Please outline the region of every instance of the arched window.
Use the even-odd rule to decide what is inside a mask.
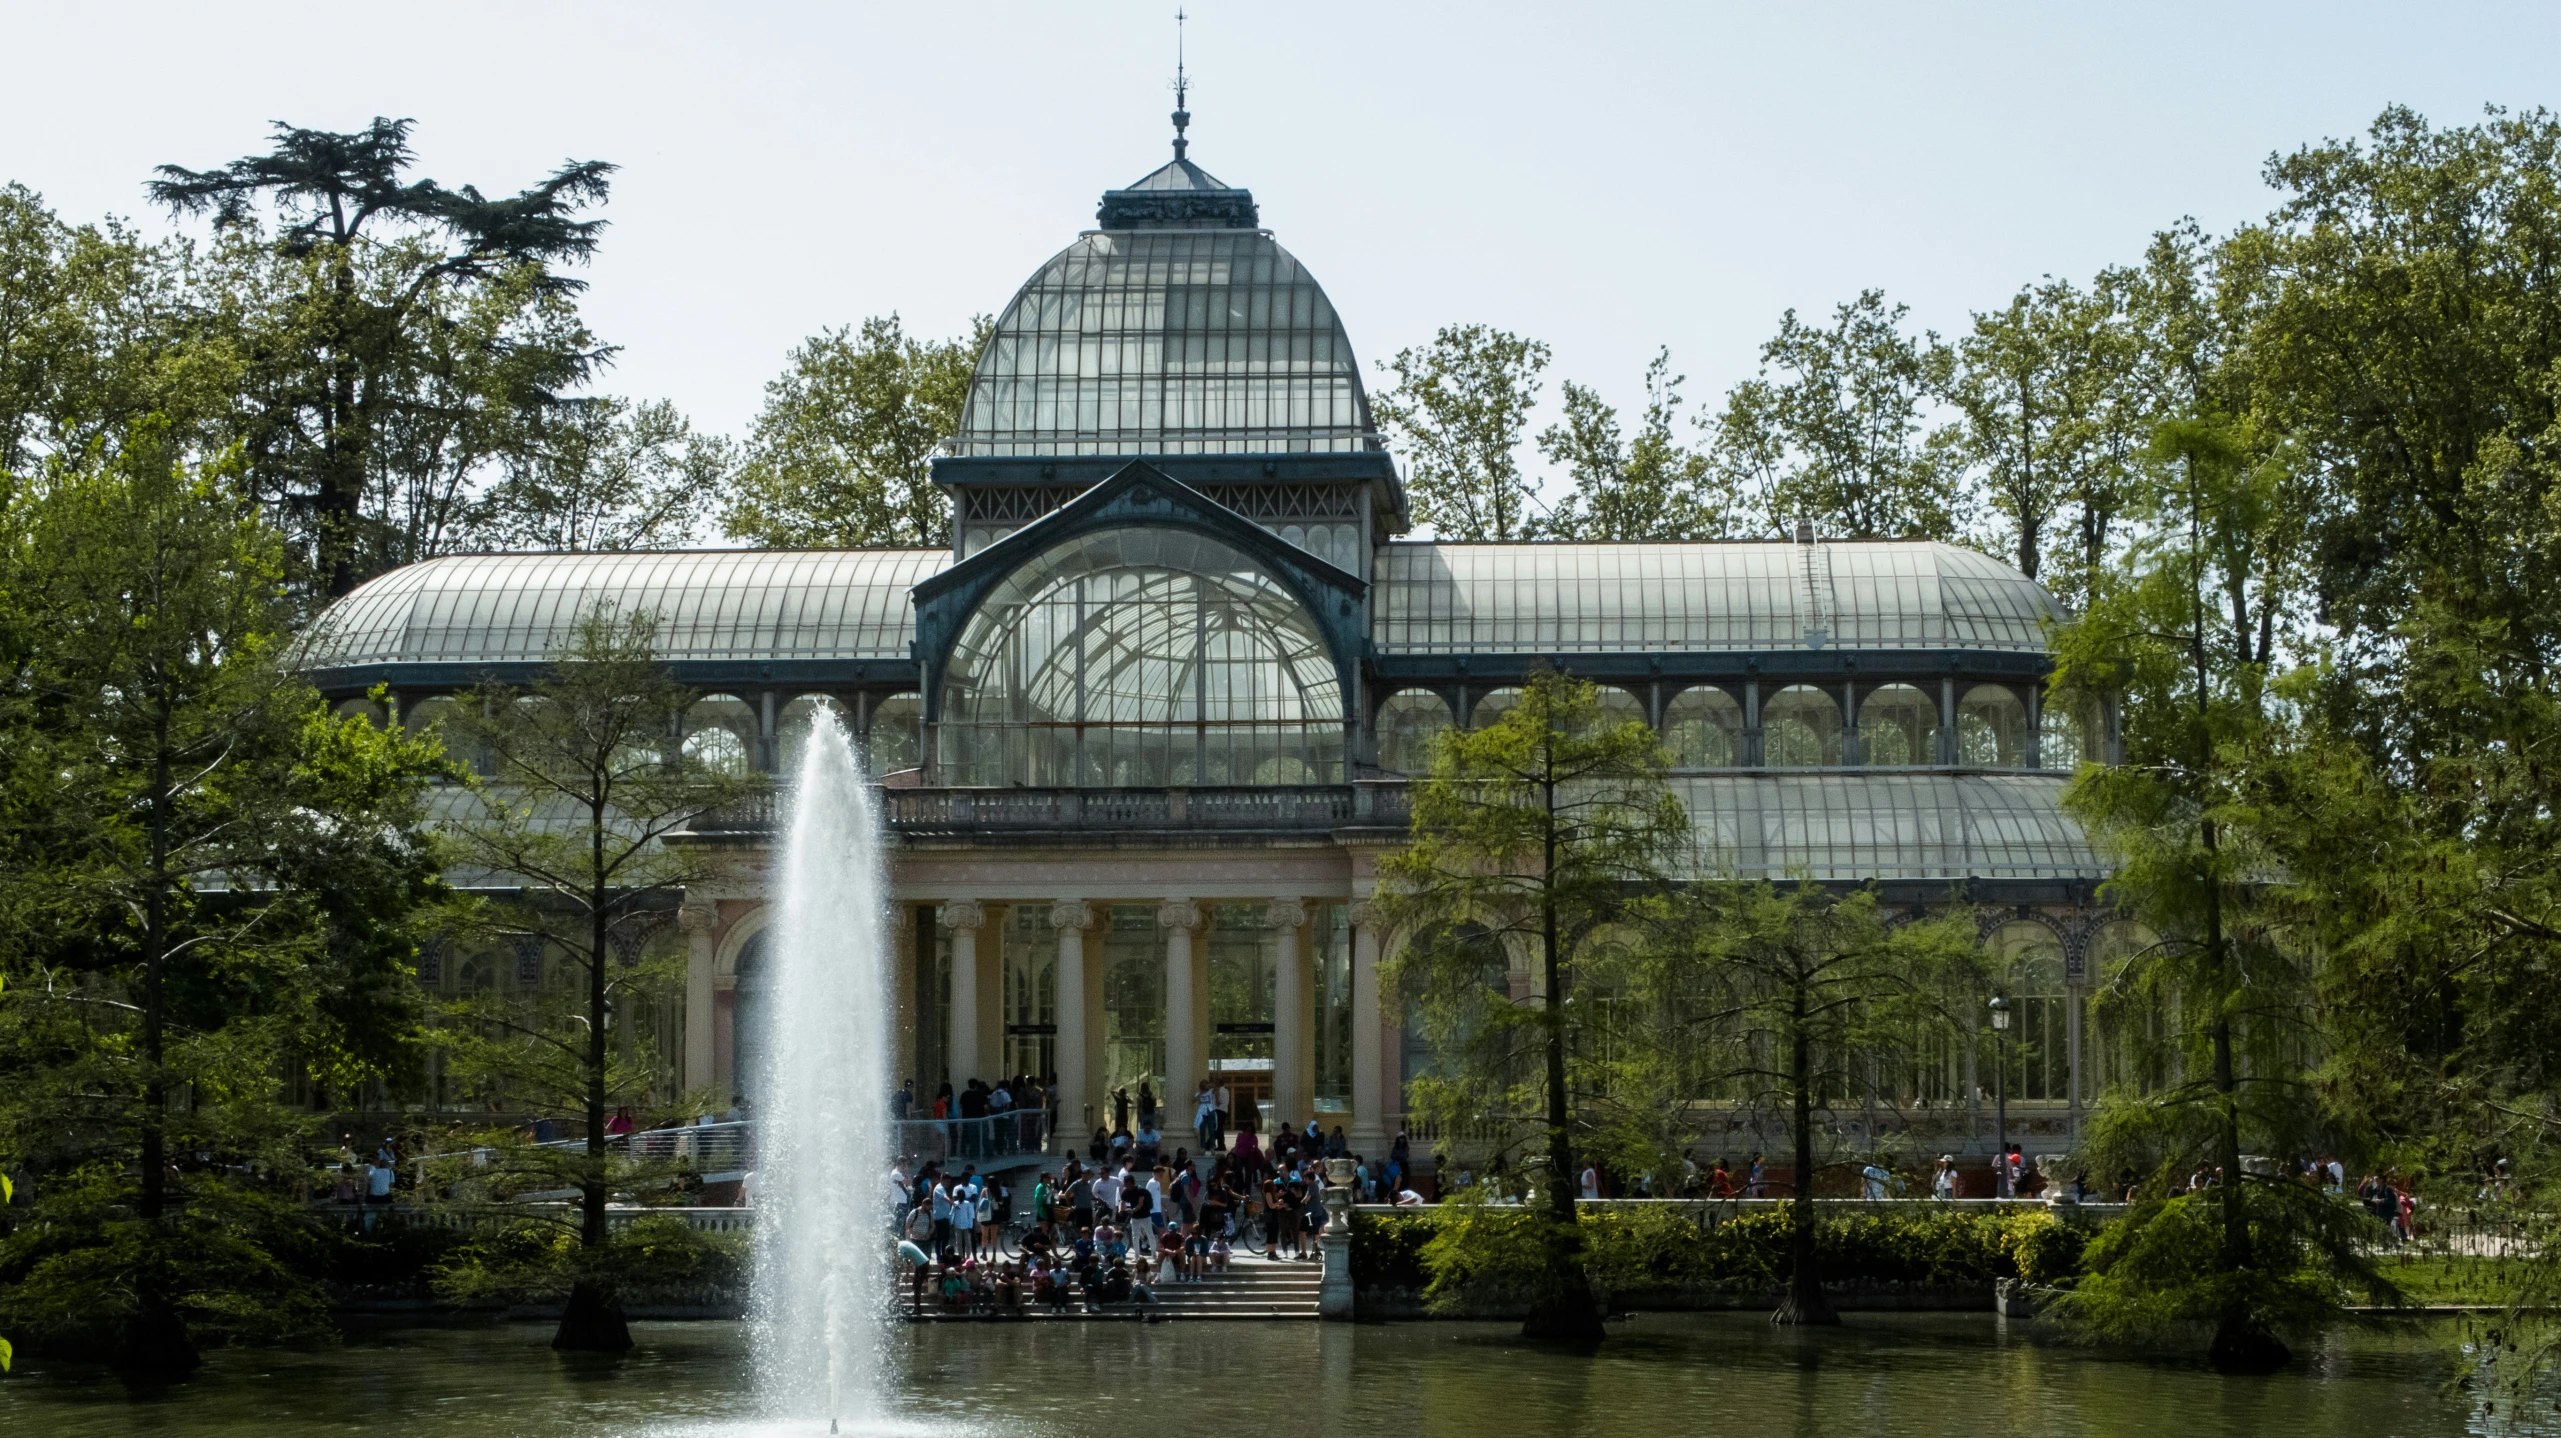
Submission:
[[[2098,737],[2097,704],[2085,700],[2077,702],[2049,696],[2040,713],[2039,765],[2042,769],[2069,772],[2083,762],[2101,762],[2104,754]]]
[[[870,710],[867,749],[870,772],[875,776],[915,769],[921,762],[922,697],[908,693],[889,696],[873,704]]]
[[[778,774],[786,781],[798,773],[801,758],[814,717],[822,711],[829,714],[850,736],[854,729],[852,717],[845,705],[831,695],[806,694],[791,699],[779,712],[776,739],[776,765]]]
[[[1859,706],[1859,732],[1863,763],[1876,766],[1920,766],[1936,764],[1940,725],[1938,702],[1914,686],[1889,684],[1868,695]]]
[[[1682,691],[1665,707],[1664,735],[1677,769],[1700,769],[1734,767],[1743,764],[1744,715],[1740,704],[1722,689],[1703,686]]]
[[[341,718],[361,716],[377,727],[384,727],[385,717],[381,707],[369,697],[357,697],[339,701],[333,708],[333,714]]]
[[[736,695],[714,694],[696,701],[686,712],[683,750],[686,756],[718,774],[744,774],[755,765],[758,750],[759,726],[755,709]]]
[[[2044,924],[2021,920],[2004,925],[1989,940],[1997,983],[2011,1010],[2010,1029],[1994,1047],[2007,1066],[2008,1097],[2022,1102],[2065,1101],[2069,1095],[2068,1000],[2064,983],[2064,953],[2060,938]]]
[[[1968,767],[2022,767],[2026,761],[2027,718],[2025,704],[2007,686],[1983,684],[1967,690],[1958,706],[1958,762]]]
[[[437,695],[402,706],[400,717],[403,728],[412,734],[433,734],[443,745],[449,757],[465,769],[486,776],[490,771],[489,759],[478,744],[452,721],[460,712],[457,699]]]
[[[1523,693],[1519,687],[1505,687],[1492,690],[1476,697],[1470,708],[1468,727],[1472,730],[1482,730],[1500,721],[1502,717],[1518,705]]]
[[[935,757],[946,783],[1133,786],[1334,783],[1343,778],[1343,694],[1331,655],[1312,615],[1282,583],[1222,542],[1190,532],[1149,528],[1099,533],[1062,543],[1018,568],[970,617],[952,653],[940,701]]]
[[[1827,691],[1811,686],[1789,686],[1764,700],[1761,709],[1764,761],[1769,768],[1833,767],[1842,764],[1842,722],[1839,701]]]
[[[1644,702],[1626,690],[1606,685],[1597,686],[1598,713],[1597,718],[1598,729],[1604,732],[1620,727],[1630,722],[1644,724],[1646,719]]]
[[[1453,726],[1449,704],[1437,694],[1426,690],[1407,690],[1391,695],[1382,706],[1376,721],[1380,764],[1384,769],[1407,774],[1429,773],[1439,735]]]

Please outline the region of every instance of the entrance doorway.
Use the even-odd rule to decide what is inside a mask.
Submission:
[[[1211,1079],[1229,1090],[1232,1129],[1252,1127],[1261,1139],[1272,1134],[1277,1117],[1272,1111],[1274,1092],[1271,1058],[1265,1057],[1213,1058]]]

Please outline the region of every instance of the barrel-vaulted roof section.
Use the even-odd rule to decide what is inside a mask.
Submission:
[[[1706,865],[1716,872],[1782,882],[1797,876],[1819,881],[2007,879],[2014,880],[2104,880],[2108,871],[2059,801],[2067,775],[2052,773],[1851,772],[1762,773],[1674,777],[1670,783],[1689,813]]]
[[[951,562],[949,550],[751,551],[473,555],[434,559],[375,578],[329,608],[300,641],[296,662],[311,670],[403,663],[505,663],[538,661],[568,642],[580,618],[601,605],[657,615],[659,656],[676,660],[907,659],[915,624],[910,588]]]
[[[946,452],[969,457],[1126,455],[1311,454],[1365,452],[1379,448],[1358,367],[1340,319],[1315,279],[1266,232],[1249,229],[1135,229],[1088,232],[1045,264],[1004,309],[978,361],[958,430]]]
[[[2060,608],[2034,581],[1987,555],[1938,542],[1533,544],[1390,543],[1381,550],[1376,580],[1373,643],[1389,655],[1793,650],[1810,648],[2044,651]]]

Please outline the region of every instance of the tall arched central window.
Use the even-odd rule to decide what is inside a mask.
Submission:
[[[966,623],[945,672],[935,742],[942,783],[957,785],[1142,787],[1337,783],[1343,775],[1343,699],[1336,669],[1316,622],[1285,586],[1232,548],[1205,535],[1153,528],[1107,532],[1068,541],[1025,563],[991,594]]]

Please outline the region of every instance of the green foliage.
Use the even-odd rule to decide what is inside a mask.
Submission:
[[[475,188],[411,178],[410,121],[377,118],[362,132],[336,133],[276,125],[273,150],[203,172],[162,165],[150,194],[177,214],[209,213],[232,245],[222,254],[254,340],[238,346],[240,417],[254,489],[295,526],[294,538],[327,595],[342,594],[374,571],[415,558],[416,528],[403,535],[385,499],[449,501],[453,477],[489,451],[490,437],[455,418],[506,421],[543,408],[557,389],[584,380],[604,354],[582,328],[544,322],[581,284],[551,268],[592,256],[604,222],[579,215],[608,196],[611,164],[574,161],[522,193],[490,201]],[[475,326],[449,323],[493,295],[507,312],[482,344],[458,349],[447,342]],[[270,241],[257,230],[262,204],[281,226]]]
[[[2048,1285],[2068,1283],[2077,1275],[2087,1236],[2046,1213],[1956,1211],[1920,1204],[1817,1219],[1812,1238],[1826,1282],[1837,1287],[1878,1284],[1957,1288],[2013,1277]],[[1690,1212],[1668,1205],[1585,1207],[1578,1220],[1590,1279],[1611,1293],[1777,1293],[1786,1289],[1793,1271],[1796,1218],[1789,1208],[1758,1208],[1705,1227]],[[1353,1233],[1353,1271],[1359,1287],[1419,1291],[1444,1312],[1514,1304],[1543,1278],[1542,1214],[1530,1209],[1461,1202],[1444,1204],[1429,1213],[1357,1216]]]
[[[564,400],[526,418],[522,437],[505,460],[505,476],[473,499],[470,524],[472,538],[496,548],[570,552],[679,548],[693,540],[732,468],[726,442],[699,433],[665,401],[632,404],[619,398]]]
[[[603,1246],[607,1197],[616,1184],[638,1181],[639,1170],[606,1150],[604,1128],[613,1107],[675,1101],[657,1090],[663,1074],[645,1026],[628,1017],[680,982],[680,958],[659,937],[676,897],[707,875],[711,861],[700,849],[665,842],[670,834],[706,813],[754,792],[761,777],[669,744],[693,698],[655,655],[656,618],[599,609],[585,616],[538,680],[525,689],[488,685],[445,720],[458,740],[486,759],[489,776],[453,797],[439,830],[461,866],[514,877],[517,897],[489,905],[478,915],[478,933],[538,959],[548,977],[542,984],[465,995],[453,1003],[441,1037],[453,1059],[448,1070],[477,1092],[503,1093],[514,1108],[578,1118],[588,1138],[580,1149],[547,1148],[489,1137],[499,1183],[580,1189],[587,1245]]]
[[[112,1359],[146,1303],[167,1304],[196,1343],[259,1343],[327,1340],[333,1336],[319,1283],[321,1244],[295,1206],[257,1188],[198,1175],[179,1183],[170,1219],[158,1223],[140,1216],[131,1179],[102,1165],[62,1177],[0,1239],[0,1325],[42,1351],[68,1357]]]
[[[1540,537],[1592,542],[1686,541],[1729,537],[1743,521],[1733,495],[1713,485],[1718,474],[1707,455],[1679,444],[1672,435],[1684,377],[1670,373],[1668,348],[1649,361],[1643,378],[1647,404],[1635,438],[1623,440],[1617,413],[1589,388],[1568,381],[1563,387],[1563,418],[1537,437],[1542,454],[1563,467],[1572,487],[1532,529]]]
[[[1382,981],[1403,986],[1418,1007],[1437,1062],[1411,1089],[1418,1110],[1446,1126],[1492,1130],[1498,1156],[1520,1145],[1560,1173],[1573,1173],[1572,1146],[1604,1119],[1593,1111],[1608,1012],[1593,1002],[1630,937],[1627,926],[1661,898],[1688,833],[1687,817],[1664,783],[1665,763],[1657,738],[1641,721],[1610,722],[1591,683],[1545,672],[1533,676],[1516,703],[1489,726],[1443,736],[1432,775],[1413,792],[1412,841],[1380,863],[1385,913],[1412,935]],[[1516,966],[1527,970],[1526,996],[1519,996],[1510,974]],[[1550,1184],[1548,1190],[1570,1204],[1570,1184]]]
[[[2187,1326],[2218,1326],[2240,1312],[2266,1328],[2309,1326],[2334,1317],[2352,1293],[2386,1303],[2400,1297],[2366,1254],[2374,1237],[2372,1221],[2346,1201],[2299,1184],[2254,1184],[2239,1189],[2250,1228],[2250,1263],[2235,1265],[2226,1256],[2224,1195],[2211,1192],[2143,1202],[2099,1234],[2083,1257],[2086,1274],[2057,1308],[2058,1315],[2101,1336],[2123,1339],[2156,1339]]]
[[[1933,333],[1910,336],[1902,330],[1908,307],[1888,304],[1880,290],[1868,290],[1837,308],[1828,328],[1803,322],[1792,308],[1783,315],[1779,333],[1761,349],[1762,375],[1734,387],[1714,425],[1714,453],[1732,491],[1752,497],[1768,529],[1784,536],[1806,521],[1820,534],[1853,539],[1954,537],[1966,519],[1958,477],[1924,442],[1927,406],[1951,373],[1952,355]]]
[[[481,1225],[429,1266],[430,1277],[438,1294],[452,1302],[558,1302],[580,1281],[601,1281],[615,1293],[745,1291],[751,1249],[747,1235],[701,1232],[676,1217],[642,1217],[615,1231],[603,1246],[582,1245],[575,1226],[535,1219]]]
[[[774,547],[860,546],[939,547],[949,544],[949,498],[931,483],[930,460],[935,447],[958,431],[969,382],[993,324],[982,315],[967,336],[943,341],[910,338],[893,314],[864,320],[858,332],[842,328],[821,332],[791,352],[787,372],[767,384],[765,406],[754,425],[723,522],[730,537]]]
[[[1409,466],[1408,493],[1415,519],[1441,539],[1468,542],[1518,540],[1531,534],[1531,486],[1520,470],[1518,455],[1550,356],[1549,346],[1481,324],[1443,327],[1428,345],[1402,350],[1382,367],[1397,383],[1371,401],[1380,427]]]

